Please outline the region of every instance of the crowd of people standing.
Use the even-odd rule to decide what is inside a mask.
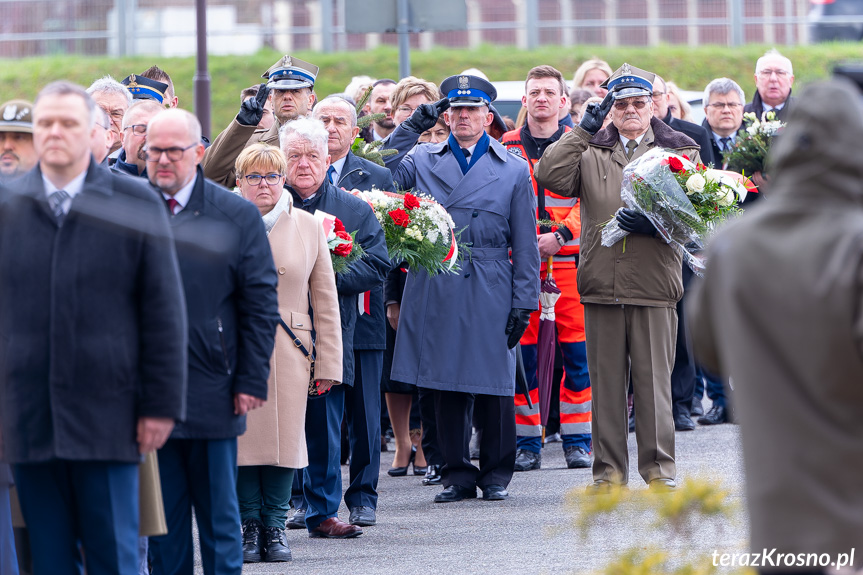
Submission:
[[[192,510],[197,522],[205,574],[240,574],[244,562],[292,560],[285,529],[306,529],[311,538],[355,538],[376,522],[384,398],[396,443],[391,476],[419,475],[424,485],[442,485],[433,501],[506,500],[513,473],[540,469],[544,432],[538,408],[537,357],[540,282],[552,267],[562,294],[557,306],[555,346],[560,359],[559,434],[568,468],[592,468],[591,492],[602,493],[629,483],[627,432],[636,431],[639,474],[652,490],[676,489],[675,432],[716,424],[733,421],[732,406],[714,360],[702,367],[693,354],[684,304],[691,273],[644,215],[625,208],[616,217],[630,238],[626,246],[601,247],[598,225],[624,205],[619,194],[624,167],[656,146],[720,168],[743,123],[743,113],[773,111],[783,120],[794,107],[792,62],[774,50],[754,64],[756,91],[750,104],[734,79],[716,78],[704,88],[702,125],[686,121],[688,105],[674,85],[652,71],[590,59],[577,70],[571,86],[553,66],[538,65],[526,73],[522,113],[515,121],[495,111],[496,87],[476,70],[448,77],[439,85],[419,78],[360,80],[338,95],[315,94],[319,67],[288,54],[264,72],[265,83],[242,90],[238,114],[210,145],[195,116],[179,107],[171,78],[157,66],[119,82],[106,75],[86,89],[61,80],[47,85],[33,101],[11,100],[0,109],[0,267],[2,458],[0,473],[0,574],[16,574],[7,494],[13,482],[29,537],[33,573],[156,574],[193,573]],[[369,205],[350,190],[420,190],[442,204],[471,248],[457,274],[432,276],[390,260],[383,231]],[[322,221],[333,218],[365,251],[346,273],[334,273]],[[351,151],[365,113],[378,114],[362,137],[394,151],[379,165]],[[771,179],[756,172],[750,202],[769,194]],[[516,363],[524,363],[525,393],[516,391]],[[472,464],[471,437],[479,447],[479,466]],[[704,387],[713,407],[704,414],[701,404]],[[337,516],[342,499],[350,512],[347,522]],[[348,488],[342,493],[342,463],[347,463]],[[369,89],[367,109],[355,105]]]

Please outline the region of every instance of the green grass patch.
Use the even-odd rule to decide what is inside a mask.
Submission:
[[[428,52],[412,51],[412,73],[436,83],[469,67],[478,67],[493,80],[521,80],[532,66],[551,63],[570,81],[579,63],[593,56],[604,57],[614,68],[626,62],[657,73],[685,89],[700,90],[715,77],[728,76],[740,83],[749,99],[754,89],[753,75],[755,62],[770,46],[749,45],[738,48],[710,45],[693,48],[681,45],[664,45],[657,47],[621,47],[583,46],[571,47],[547,46],[531,51],[523,51],[507,47],[486,45],[474,50],[437,48]],[[3,101],[14,98],[32,99],[41,87],[52,80],[67,79],[86,86],[99,77],[109,73],[119,80],[131,73],[139,73],[156,62],[172,76],[181,106],[190,109],[194,106],[193,96],[194,58],[50,56],[12,60],[0,60],[0,83]],[[282,55],[267,49],[250,56],[210,56],[209,63],[212,86],[212,131],[217,134],[237,113],[240,90],[261,81],[260,75]],[[316,88],[319,97],[342,91],[354,75],[365,74],[378,78],[398,76],[398,52],[396,47],[382,46],[374,50],[327,54],[300,52],[293,54],[321,66]],[[861,44],[837,43],[778,48],[793,61],[797,85],[829,76],[832,65],[837,61],[863,59]]]

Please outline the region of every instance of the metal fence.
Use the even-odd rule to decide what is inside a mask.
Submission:
[[[806,19],[810,0],[466,0],[468,17],[466,30],[411,33],[412,49],[426,50],[436,46],[467,47],[492,44],[531,48],[544,45],[654,46],[661,43],[693,46],[703,44],[739,45],[744,43],[803,44],[808,42]],[[54,54],[187,56],[195,53],[195,0],[0,0],[0,57],[10,58]],[[292,50],[345,51],[370,49],[380,44],[397,44],[396,34],[345,34],[344,15],[345,2],[367,2],[370,10],[374,10],[374,0],[207,0],[208,51],[212,54],[249,54],[267,46],[286,53]]]

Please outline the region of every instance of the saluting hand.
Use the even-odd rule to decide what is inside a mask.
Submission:
[[[265,400],[243,393],[236,393],[234,396],[234,411],[235,415],[244,415],[250,411],[264,405]]]
[[[593,103],[588,105],[578,126],[593,136],[602,128],[603,123],[613,104],[613,96],[610,91],[600,103]]]
[[[259,87],[258,92],[255,97],[251,97],[245,100],[242,104],[239,112],[236,118],[238,123],[248,126],[257,126],[260,122],[264,113],[264,108],[270,89],[266,87],[266,83],[262,83]]]
[[[421,134],[426,131],[434,127],[440,115],[450,107],[449,98],[444,98],[435,102],[431,103],[422,104],[416,108],[410,117],[402,123],[404,129],[408,130],[417,134]]]

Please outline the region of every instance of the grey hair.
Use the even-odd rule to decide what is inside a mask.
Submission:
[[[705,109],[708,106],[710,95],[714,93],[721,94],[727,94],[733,91],[739,95],[741,104],[745,104],[746,102],[744,92],[740,86],[734,81],[725,77],[712,80],[704,89],[702,104]]]
[[[127,105],[131,105],[133,97],[130,91],[121,83],[117,81],[109,75],[107,75],[94,81],[86,91],[90,96],[96,92],[103,92],[110,95],[111,93],[123,95],[127,101]]]
[[[141,109],[143,111],[150,111],[158,113],[165,110],[165,106],[154,100],[146,99],[137,99],[132,102],[124,115],[122,123],[122,128],[125,129],[128,125],[127,120],[133,110]]]
[[[328,144],[329,134],[324,125],[320,120],[312,118],[301,117],[284,124],[279,131],[280,147],[284,152],[287,141],[290,136],[295,134],[303,138],[313,145],[324,155],[328,155]]]
[[[313,112],[314,117],[317,118],[317,110],[320,105],[325,104],[334,104],[346,106],[349,111],[349,115],[352,128],[357,126],[357,113],[354,105],[346,98],[341,95],[330,95],[315,104]]]
[[[776,57],[784,61],[787,66],[787,70],[790,75],[793,75],[793,68],[790,59],[781,54],[779,51],[774,48],[768,50],[764,55],[757,60],[755,70],[756,75],[764,66],[764,60],[771,57]]]
[[[193,114],[185,110],[178,108],[172,108],[170,109],[164,109],[154,116],[150,121],[148,125],[148,137],[155,122],[162,121],[185,121],[189,138],[191,144],[201,143],[202,130],[201,125],[197,117]]]
[[[88,120],[88,127],[92,129],[95,123],[95,115],[94,111],[97,106],[95,102],[82,86],[63,80],[50,83],[43,88],[38,94],[33,104],[34,110],[42,98],[48,96],[59,96],[74,95],[80,97],[84,102],[87,110]]]

